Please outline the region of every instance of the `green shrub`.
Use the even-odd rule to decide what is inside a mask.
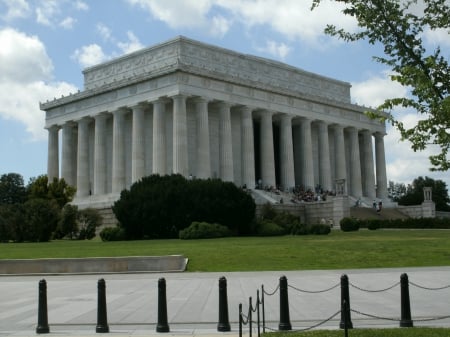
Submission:
[[[342,231],[346,232],[351,231],[358,231],[360,227],[360,221],[359,221],[356,219],[347,217],[340,220],[340,227]]]
[[[326,235],[330,233],[331,229],[329,225],[323,224],[314,224],[309,227],[309,233],[319,235]]]
[[[300,224],[300,220],[298,216],[292,214],[285,211],[281,211],[283,212],[276,213],[276,214],[272,219],[272,221],[281,227],[284,228],[287,233],[291,233],[292,232],[292,228],[299,225]]]
[[[118,226],[114,227],[106,227],[102,229],[99,235],[103,242],[104,241],[120,241],[125,240],[125,233],[123,229]]]
[[[292,226],[290,232],[293,235],[306,235],[310,234],[308,226],[299,222],[298,223]]]
[[[225,226],[217,224],[212,224],[204,222],[193,222],[190,226],[184,229],[179,232],[179,238],[184,240],[191,239],[196,239],[217,238],[231,236],[231,231]]]
[[[263,220],[257,223],[256,234],[259,236],[279,236],[284,235],[286,234],[286,230],[277,224],[269,220]]]
[[[102,226],[102,218],[98,210],[91,208],[86,208],[78,211],[78,231],[77,240],[83,240],[87,239],[89,240],[95,237],[96,232],[96,228]]]
[[[129,190],[122,191],[119,200],[115,202],[112,209],[125,232],[127,239],[158,238],[173,238],[178,237],[179,231],[185,229],[194,221],[220,224],[226,226],[235,234],[240,235],[249,234],[256,207],[253,199],[250,195],[232,183],[214,179],[203,180],[199,179],[189,180],[180,175],[161,176],[157,175],[150,175],[133,184]]]
[[[272,205],[268,202],[261,207],[261,218],[265,220],[273,220],[278,214],[278,213]]]
[[[380,228],[381,228],[382,220],[378,219],[368,219],[367,221],[366,219],[367,228],[370,230],[376,230]]]

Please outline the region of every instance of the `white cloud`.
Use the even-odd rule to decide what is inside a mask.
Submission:
[[[69,16],[62,20],[59,25],[65,29],[72,29],[75,24],[77,21],[77,20]]]
[[[74,5],[76,9],[85,11],[89,10],[89,6],[83,1],[79,0],[77,0]]]
[[[104,54],[102,49],[99,45],[95,44],[89,44],[91,45],[84,46],[79,49],[76,49],[74,53],[72,54],[72,58],[78,62],[82,67],[87,67],[95,65],[100,63],[104,61],[109,58]]]
[[[112,36],[112,32],[110,28],[101,22],[96,25],[96,29],[99,34],[102,38],[102,39],[106,41],[113,40]]]
[[[210,31],[211,35],[215,36],[222,37],[227,33],[231,25],[231,21],[220,15],[216,16],[214,16],[211,21],[211,26]]]
[[[144,48],[144,46],[134,34],[133,32],[129,31],[127,33],[128,41],[124,42],[118,42],[117,44],[124,54],[133,52],[134,51]]]
[[[0,117],[4,119],[16,120],[24,124],[34,140],[40,140],[45,139],[46,133],[44,129],[44,113],[39,109],[38,102],[49,98],[56,97],[76,91],[74,86],[64,82],[51,83],[53,68],[52,63],[46,52],[45,48],[41,41],[35,36],[30,36],[12,29],[2,29],[0,33],[0,72]]]
[[[1,16],[4,20],[9,21],[19,18],[23,18],[27,17],[30,13],[30,8],[28,3],[24,0],[1,0],[0,3],[7,7],[6,14],[5,14]]]
[[[336,2],[328,1],[323,1],[320,6],[313,11],[310,10],[311,1],[286,0],[192,0],[177,1],[157,0],[127,0],[131,5],[139,6],[150,13],[155,19],[165,22],[170,28],[207,28],[210,35],[223,36],[229,31],[231,24],[239,23],[248,28],[265,25],[271,27],[275,32],[280,33],[289,39],[299,39],[307,42],[319,48],[323,48],[323,44],[318,41],[324,37],[323,31],[326,25],[330,23],[354,32],[357,28],[356,20],[350,17],[338,14],[344,7]],[[214,15],[216,9],[222,10],[220,16]]]
[[[289,46],[284,43],[279,43],[275,41],[271,40],[267,40],[265,46],[261,48],[257,48],[258,50],[259,51],[267,53],[274,57],[279,59],[284,60],[291,50]]]
[[[430,30],[432,29],[426,29],[424,33],[425,41],[430,44],[433,45],[438,45],[442,47],[450,47],[450,30],[440,29]]]
[[[0,60],[0,81],[6,81],[13,80],[16,82],[24,83],[41,79],[50,79],[53,69],[53,65],[46,52],[45,47],[41,41],[35,36],[30,36],[7,27],[7,29],[0,30]]]
[[[364,81],[352,84],[351,92],[352,100],[358,104],[370,107],[375,107],[381,105],[385,99],[397,97],[405,97],[409,91],[398,83],[391,80],[389,76],[389,72],[386,71],[381,74],[376,75]]]
[[[153,17],[168,24],[172,28],[186,28],[199,27],[204,25],[206,21],[206,15],[211,7],[212,1],[208,0],[189,0],[177,1],[155,0],[127,0],[130,4],[139,6],[148,11],[153,15]]]
[[[44,0],[46,1],[41,1],[37,7],[36,8],[36,19],[38,23],[44,25],[48,26],[52,26],[52,23],[55,18],[59,13],[60,11],[60,7],[58,7],[62,4],[60,3],[55,0]]]

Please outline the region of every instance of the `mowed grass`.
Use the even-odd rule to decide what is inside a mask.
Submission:
[[[394,329],[359,329],[349,330],[348,335],[352,337],[448,337],[450,334],[450,329],[442,328],[396,328]],[[263,334],[267,337],[340,337],[344,336],[344,330],[319,330],[321,331],[297,332],[289,332],[285,333],[279,332]]]
[[[381,230],[375,231],[361,230],[357,232],[345,233],[334,229],[329,235],[323,236],[246,237],[203,240],[163,240],[108,242],[102,242],[98,239],[90,241],[73,241],[65,240],[42,243],[0,243],[0,259],[92,257],[182,255],[189,258],[188,271],[228,271],[308,270],[327,269],[343,269],[427,266],[450,266],[450,230]]]

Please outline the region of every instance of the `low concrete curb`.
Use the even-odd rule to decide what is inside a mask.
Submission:
[[[122,257],[75,258],[35,259],[26,259],[0,260],[0,275],[46,274],[67,274],[100,273],[125,273],[148,272],[182,272],[186,270],[188,259],[180,255],[172,255],[170,256],[144,256]]]

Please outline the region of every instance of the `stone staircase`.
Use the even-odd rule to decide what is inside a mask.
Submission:
[[[97,229],[98,234],[103,228],[108,227],[115,227],[118,223],[118,221],[115,216],[110,206],[106,208],[98,208],[97,210],[102,217],[103,221],[101,226]]]
[[[361,219],[379,219],[383,220],[392,219],[405,219],[409,217],[396,208],[382,208],[381,212],[377,213],[375,209],[366,207],[350,207],[350,216],[354,218]]]

